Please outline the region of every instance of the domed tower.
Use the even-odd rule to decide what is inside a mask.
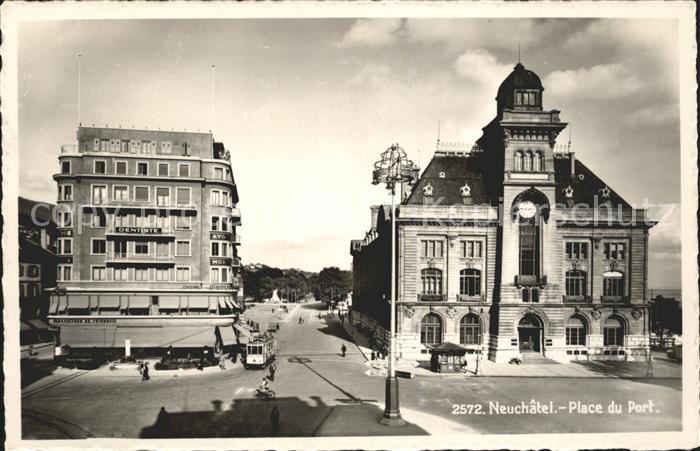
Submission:
[[[503,109],[526,111],[542,111],[542,93],[544,90],[539,76],[533,72],[524,68],[524,66],[519,62],[514,69],[502,83],[499,88],[497,96],[497,114],[500,119]]]

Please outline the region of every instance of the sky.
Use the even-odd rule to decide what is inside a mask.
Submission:
[[[211,131],[231,152],[243,221],[241,255],[244,262],[316,270],[331,265],[350,270],[349,240],[363,237],[370,224],[370,205],[389,202],[387,190],[371,185],[372,164],[386,148],[397,141],[423,169],[434,151],[439,130],[442,141],[473,143],[495,114],[497,88],[518,61],[518,45],[522,64],[542,77],[544,108],[561,110],[562,120],[570,124],[572,147],[577,157],[636,208],[652,203],[651,216],[662,221],[650,232],[649,287],[658,288],[680,287],[680,140],[677,24],[675,20],[635,19],[388,19],[250,19],[54,21],[21,24],[19,35],[19,112],[20,196],[54,203],[57,189],[51,175],[57,172],[60,145],[74,142],[78,123],[77,54],[82,54],[80,118],[84,125]],[[559,140],[568,140],[569,130]]]

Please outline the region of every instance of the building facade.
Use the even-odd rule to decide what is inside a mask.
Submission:
[[[49,316],[51,324],[60,328],[60,343],[75,348],[139,348],[225,346],[236,340],[233,328],[242,290],[238,252],[240,217],[238,194],[229,155],[222,143],[215,142],[211,133],[196,133],[85,127],[78,127],[77,145],[64,145],[59,156],[59,173],[54,175],[58,188],[57,286],[51,297]]]
[[[19,197],[18,202],[19,248],[19,291],[20,325],[21,331],[20,340],[21,344],[27,344],[44,341],[50,341],[53,337],[46,322],[49,306],[49,296],[44,289],[55,287],[56,283],[56,224],[53,217],[55,205],[35,201]]]
[[[483,128],[483,134],[472,147],[440,145],[416,185],[406,193],[396,211],[397,237],[397,338],[399,354],[405,358],[427,358],[429,345],[448,341],[461,344],[472,354],[481,354],[496,362],[509,362],[512,358],[566,361],[582,359],[645,359],[648,348],[648,303],[646,297],[648,230],[653,226],[643,210],[635,209],[577,159],[568,146],[555,143],[566,124],[560,120],[559,111],[542,109],[543,88],[539,77],[519,63],[498,89],[496,117]],[[352,241],[355,322],[375,332],[379,343],[385,343],[388,321],[390,208],[373,208],[373,224],[365,239]]]

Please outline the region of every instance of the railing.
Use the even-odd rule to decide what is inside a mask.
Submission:
[[[418,296],[418,301],[429,302],[444,302],[448,299],[446,294],[428,294],[420,293],[416,296]]]
[[[483,295],[478,295],[472,296],[470,295],[461,294],[457,295],[457,300],[461,302],[473,302],[477,303],[482,302],[485,300]]]
[[[547,275],[540,276],[530,275],[516,275],[514,282],[516,286],[542,286],[547,284]]]
[[[499,221],[498,208],[486,205],[472,205],[468,210],[461,206],[439,205],[439,198],[434,205],[400,205],[397,217],[401,219],[407,219],[429,221],[451,220],[456,221],[470,222],[477,221]]]
[[[559,208],[555,209],[555,218],[560,221],[588,223],[589,222],[608,222],[612,223],[621,222],[631,224],[642,224],[649,221],[646,215],[646,210],[640,209],[623,209],[614,207],[591,208],[584,206],[569,208]],[[603,200],[599,198],[599,204],[603,205]]]
[[[572,303],[590,303],[591,301],[591,296],[587,295],[583,296],[563,295],[562,298],[563,298],[563,302]]]
[[[236,287],[231,283],[222,282],[196,281],[152,281],[139,281],[135,283],[143,283],[145,288],[149,289],[172,290],[184,290],[213,289],[225,291],[227,289],[235,289]],[[69,288],[76,288],[93,289],[107,286],[111,289],[119,289],[133,291],[135,282],[133,281],[104,281],[79,280],[75,281],[57,282],[60,287]]]
[[[82,204],[86,206],[135,208],[146,208],[151,209],[155,208],[172,209],[194,210],[198,210],[198,202],[181,202],[168,200],[167,202],[154,200],[146,201],[122,200],[113,200],[99,199],[95,200],[94,198],[83,196],[82,198]]]
[[[79,153],[79,148],[77,144],[65,144],[61,146],[61,154],[75,154]]]
[[[630,301],[629,297],[627,296],[617,296],[601,295],[599,300],[603,303],[629,303]]]
[[[174,263],[174,256],[170,255],[148,255],[128,253],[116,253],[116,252],[107,256],[105,260],[107,262],[116,262],[139,263],[143,262],[146,263]]]

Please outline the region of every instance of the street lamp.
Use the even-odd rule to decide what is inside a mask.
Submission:
[[[372,184],[376,185],[381,183],[386,185],[391,194],[391,257],[390,338],[390,350],[388,370],[385,388],[385,411],[379,423],[391,426],[399,426],[405,424],[401,416],[399,408],[399,389],[396,374],[396,283],[395,278],[396,274],[395,233],[395,207],[394,200],[396,184],[406,182],[412,184],[417,181],[419,169],[415,163],[408,159],[405,151],[397,144],[393,144],[382,153],[379,161],[375,162],[374,167]]]

